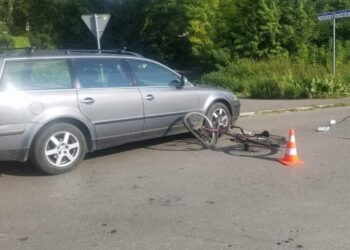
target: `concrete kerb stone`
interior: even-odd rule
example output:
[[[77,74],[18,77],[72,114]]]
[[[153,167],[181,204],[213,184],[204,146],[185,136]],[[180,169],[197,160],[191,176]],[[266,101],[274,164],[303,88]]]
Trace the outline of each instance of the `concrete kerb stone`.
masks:
[[[282,109],[263,110],[254,112],[242,112],[240,115],[240,117],[249,117],[259,115],[263,115],[275,113],[284,113],[302,111],[308,111],[316,109],[322,109],[339,107],[343,107],[350,106],[350,103],[336,103],[334,104],[326,104],[314,105],[298,107]]]

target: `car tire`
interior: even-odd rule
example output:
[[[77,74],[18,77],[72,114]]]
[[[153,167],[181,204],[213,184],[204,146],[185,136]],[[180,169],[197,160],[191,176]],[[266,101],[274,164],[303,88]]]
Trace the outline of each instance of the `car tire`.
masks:
[[[218,103],[214,103],[209,109],[207,113],[208,118],[212,121],[214,127],[226,127],[230,125],[231,125],[232,120],[232,116],[228,108],[225,104],[217,102]]]
[[[82,132],[76,127],[67,123],[54,123],[47,126],[41,131],[35,139],[33,145],[31,152],[31,160],[36,167],[47,174],[53,175],[65,173],[70,171],[77,167],[80,162],[84,157],[86,153],[86,141]]]

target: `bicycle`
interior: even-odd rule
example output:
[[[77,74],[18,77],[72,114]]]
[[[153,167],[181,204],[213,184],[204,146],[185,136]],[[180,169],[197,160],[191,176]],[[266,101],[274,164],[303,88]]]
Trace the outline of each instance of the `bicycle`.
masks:
[[[244,150],[249,151],[249,145],[253,144],[265,147],[271,149],[275,149],[287,143],[286,137],[271,134],[267,131],[263,131],[262,133],[254,134],[256,133],[247,132],[242,128],[237,126],[231,125],[224,127],[221,126],[215,127],[211,120],[203,114],[198,112],[191,112],[184,116],[184,124],[187,129],[205,146],[211,149],[215,147],[219,138],[223,135],[231,136],[231,140],[243,144]],[[239,132],[233,131],[238,130]]]

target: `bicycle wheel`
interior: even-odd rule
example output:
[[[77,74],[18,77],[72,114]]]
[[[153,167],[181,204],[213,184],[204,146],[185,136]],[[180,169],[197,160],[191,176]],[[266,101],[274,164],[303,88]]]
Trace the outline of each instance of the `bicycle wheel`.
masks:
[[[209,118],[202,114],[198,112],[192,112],[187,114],[184,118],[184,123],[186,127],[196,138],[200,140],[203,145],[209,148],[210,148],[214,147],[217,141],[217,132],[214,128],[212,123]]]
[[[264,132],[260,134],[256,134],[250,137],[248,137],[244,140],[247,142],[269,148],[278,148],[283,145],[287,143],[285,137],[280,136],[276,135],[272,135],[268,133],[268,132],[264,134]]]
[[[288,142],[286,138],[282,136],[276,135],[270,135],[269,139],[269,143],[274,146],[278,147],[284,145],[286,145]]]

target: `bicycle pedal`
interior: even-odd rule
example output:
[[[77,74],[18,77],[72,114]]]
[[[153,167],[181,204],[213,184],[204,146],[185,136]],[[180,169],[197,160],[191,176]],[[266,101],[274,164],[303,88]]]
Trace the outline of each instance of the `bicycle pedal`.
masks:
[[[268,131],[264,131],[259,135],[266,137],[270,137],[270,133]]]

